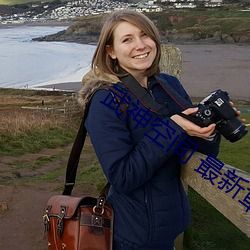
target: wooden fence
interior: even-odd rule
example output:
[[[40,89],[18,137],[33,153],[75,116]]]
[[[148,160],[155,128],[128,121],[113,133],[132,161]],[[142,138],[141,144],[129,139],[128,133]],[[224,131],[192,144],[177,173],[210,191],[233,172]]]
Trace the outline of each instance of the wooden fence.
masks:
[[[242,181],[238,184],[246,190],[240,190],[233,200],[232,197],[237,190],[238,186],[231,192],[225,193],[226,188],[220,191],[218,185],[213,185],[209,180],[203,179],[201,174],[196,171],[202,163],[201,159],[206,160],[207,156],[195,152],[185,165],[182,165],[181,177],[184,186],[188,193],[188,187],[192,188],[205,199],[245,234],[250,238],[250,211],[246,212],[247,208],[239,202],[239,200],[243,201],[245,199],[244,203],[250,205],[250,194],[247,196],[250,191],[250,174],[246,172],[229,165],[225,164],[221,170],[222,176],[230,171],[245,180],[249,181],[249,183]],[[181,72],[182,57],[181,52],[177,47],[174,46],[162,45],[162,58],[160,64],[161,71],[170,74],[174,75],[178,78],[180,78]],[[176,250],[183,250],[183,233],[176,239],[175,246]]]
[[[49,107],[33,106],[26,106],[20,107],[23,109],[37,111],[46,111],[57,112],[61,113],[60,112],[65,114],[68,110],[65,104],[63,107]]]
[[[40,112],[46,112],[50,113],[54,115],[58,115],[71,116],[75,114],[79,114],[81,110],[79,105],[77,103],[73,102],[74,103],[65,103],[61,106],[50,107],[48,106],[25,106],[21,107],[22,109]]]
[[[200,195],[206,200],[222,214],[245,234],[250,238],[250,209],[247,213],[247,207],[238,201],[240,200],[248,206],[250,205],[250,174],[244,171],[229,165],[225,164],[220,172],[225,179],[228,179],[223,175],[228,173],[228,171],[238,176],[237,179],[242,178],[247,181],[249,181],[249,183],[242,181],[239,182],[239,186],[237,186],[230,192],[226,193],[227,189],[226,187],[222,190],[218,188],[218,184],[214,181],[214,185],[208,180],[204,179],[201,174],[196,171],[202,163],[201,159],[206,160],[207,156],[200,153],[196,153],[190,157],[187,163],[182,165],[181,177],[183,184],[187,191],[189,186],[192,188]],[[176,239],[176,250],[183,250],[183,233]],[[232,198],[236,192],[238,194],[236,195],[234,199]],[[240,186],[246,190],[239,188]]]

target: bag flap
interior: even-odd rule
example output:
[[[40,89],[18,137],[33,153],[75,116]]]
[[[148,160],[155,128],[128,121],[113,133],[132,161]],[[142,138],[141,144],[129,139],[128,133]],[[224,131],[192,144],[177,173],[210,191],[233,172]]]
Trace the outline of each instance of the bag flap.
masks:
[[[48,215],[61,216],[62,212],[62,208],[63,209],[65,214],[64,216],[65,218],[69,218],[73,216],[80,205],[89,205],[93,206],[96,205],[97,199],[92,197],[77,197],[65,195],[53,195],[48,201],[46,207],[46,212]]]

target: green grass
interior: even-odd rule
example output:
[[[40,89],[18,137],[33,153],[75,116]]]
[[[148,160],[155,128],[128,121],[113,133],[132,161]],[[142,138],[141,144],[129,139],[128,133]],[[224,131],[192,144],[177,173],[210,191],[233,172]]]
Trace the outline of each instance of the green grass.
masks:
[[[250,173],[250,132],[248,132],[248,134],[238,141],[233,143],[232,143],[228,141],[223,138],[222,140],[219,154],[217,158],[224,162],[237,168],[241,169]],[[247,119],[247,123],[250,123],[250,114],[246,114],[242,113],[241,117]]]
[[[204,199],[194,191],[189,188],[188,196],[190,201],[192,213],[192,221],[188,228],[185,232],[184,237],[184,250],[230,250],[228,249],[237,250],[250,250],[250,239],[220,213]]]
[[[204,10],[195,9],[191,10],[187,9],[174,10],[169,13],[172,14],[177,14],[185,16],[202,16],[222,18],[231,17],[229,18],[238,17],[245,17],[249,18],[249,12],[243,11],[241,11],[237,9],[226,10],[225,8],[222,8],[218,9],[202,9]]]
[[[32,179],[33,183],[34,181],[37,182],[54,182],[58,177],[59,176],[65,175],[66,168],[65,167],[65,166],[60,167],[62,168],[58,168],[50,171],[45,174],[40,176],[34,177]],[[61,183],[60,188],[61,188],[60,191],[63,191],[61,190],[63,187],[63,183]]]
[[[201,11],[196,9],[194,10],[172,10],[167,12],[153,13],[145,13],[151,20],[153,20],[160,32],[163,37],[166,35],[166,31],[172,32],[173,31],[179,34],[186,34],[193,35],[193,39],[196,40],[202,39],[211,38],[220,34],[225,34],[231,36],[237,41],[240,37],[245,35],[249,31],[250,23],[250,19],[249,12],[245,12],[237,10],[225,10],[219,9],[209,10],[205,10]],[[170,21],[174,18],[175,16],[175,21]]]
[[[47,130],[35,131],[33,133],[29,134],[20,135],[15,137],[1,136],[0,141],[0,155],[5,155],[18,156],[22,155],[26,153],[35,153],[39,151],[44,148],[54,148],[67,145],[72,142],[76,134],[76,130],[66,129],[57,127],[55,128],[51,128]]]
[[[249,157],[250,147],[250,133],[248,133],[245,137],[231,145],[232,143],[224,139],[222,141],[219,154],[217,158],[224,162],[237,168],[241,169],[250,173],[250,161]]]
[[[94,195],[98,195],[99,191],[100,192],[107,182],[107,180],[98,161],[96,157],[94,156],[92,162],[80,161],[80,166],[81,166],[78,172],[76,181],[77,185],[78,186],[85,187],[89,187],[91,182],[91,188],[93,189]]]
[[[49,156],[42,156],[37,158],[34,162],[30,163],[24,163],[14,162],[15,168],[17,169],[24,168],[29,169],[36,170],[50,163],[52,163],[57,160],[60,159],[66,155],[64,154],[61,153],[57,154]]]

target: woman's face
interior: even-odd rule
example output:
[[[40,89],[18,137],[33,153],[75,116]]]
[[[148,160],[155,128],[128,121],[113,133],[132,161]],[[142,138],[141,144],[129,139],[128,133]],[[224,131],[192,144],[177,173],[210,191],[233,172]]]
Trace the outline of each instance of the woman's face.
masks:
[[[128,22],[122,21],[115,29],[113,35],[113,47],[108,49],[108,53],[112,59],[117,59],[120,66],[132,75],[137,75],[141,73],[143,74],[152,64],[156,56],[157,50],[155,42],[141,30],[136,26]]]

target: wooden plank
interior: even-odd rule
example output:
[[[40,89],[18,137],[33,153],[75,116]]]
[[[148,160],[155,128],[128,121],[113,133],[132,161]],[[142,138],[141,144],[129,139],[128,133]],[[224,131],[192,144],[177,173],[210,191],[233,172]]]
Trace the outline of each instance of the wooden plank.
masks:
[[[207,156],[196,152],[189,160],[186,165],[182,165],[181,175],[181,179],[191,187],[217,209],[221,213],[235,225],[244,233],[250,238],[250,211],[246,212],[246,207],[237,200],[243,200],[249,192],[246,188],[250,188],[250,184],[243,181],[240,181],[239,185],[246,189],[244,190],[240,190],[233,200],[232,198],[238,189],[236,186],[231,192],[225,193],[226,187],[222,190],[218,188],[218,182],[220,182],[222,177],[227,170],[234,171],[236,175],[250,182],[250,174],[242,170],[236,168],[232,166],[225,164],[220,172],[222,173],[222,176],[212,182],[214,182],[214,186],[209,180],[203,179],[201,174],[193,170],[198,169],[201,164],[201,159],[205,160]],[[220,187],[223,184],[219,184]],[[227,178],[224,176],[225,180]]]

